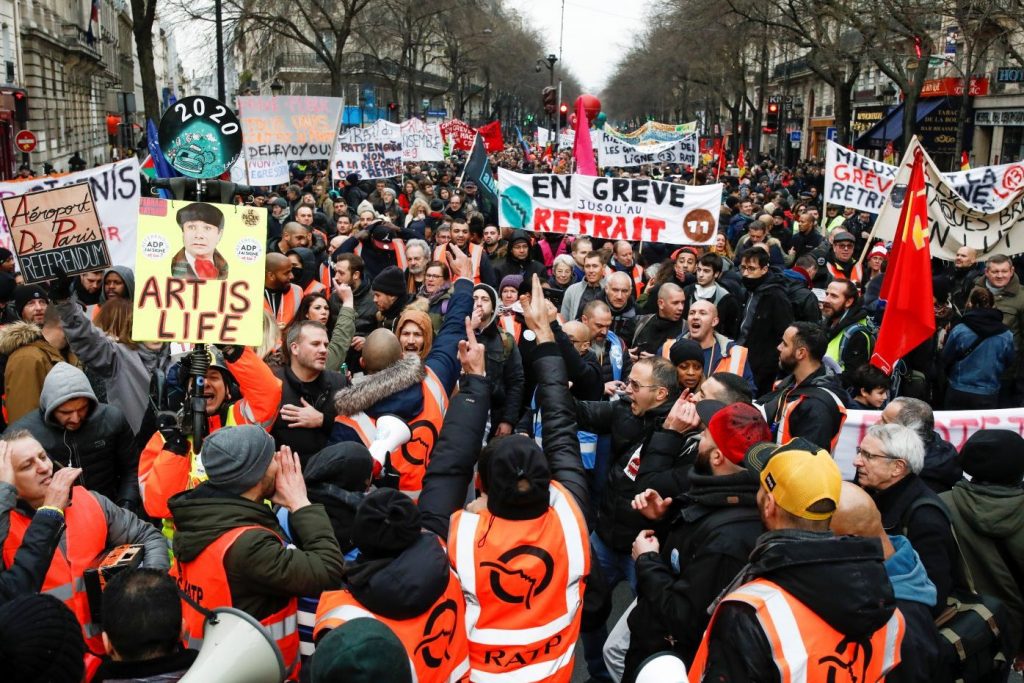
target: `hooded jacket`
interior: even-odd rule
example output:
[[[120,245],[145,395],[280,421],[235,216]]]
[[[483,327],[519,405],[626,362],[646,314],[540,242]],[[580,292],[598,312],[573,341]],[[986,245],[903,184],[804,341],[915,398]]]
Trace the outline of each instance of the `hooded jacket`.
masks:
[[[0,327],[0,355],[7,357],[4,373],[4,404],[8,425],[39,408],[39,398],[46,375],[56,363],[65,362],[78,367],[79,363],[69,344],[64,350],[58,350],[46,341],[39,326],[19,321]]]
[[[302,264],[301,273],[293,280],[293,284],[298,285],[305,292],[310,283],[318,280],[320,273],[320,264],[313,250],[305,247],[298,247],[288,251],[286,255],[294,253],[299,257]]]
[[[226,554],[224,564],[232,597],[232,606],[261,620],[284,608],[291,597],[315,595],[337,586],[341,578],[343,559],[329,520],[322,505],[313,504],[299,509],[289,515],[290,530],[301,548],[288,548],[281,542],[285,535],[270,507],[223,491],[206,482],[193,489],[176,495],[168,501],[177,528],[172,542],[175,558],[185,562],[194,561],[202,551],[228,531],[241,526],[259,526],[267,530],[254,530],[242,534]]]
[[[1013,334],[1014,348],[1018,350],[1018,358],[1020,357],[1022,346],[1024,342],[1024,291],[1018,276],[1015,272],[1009,282],[1000,292],[993,292],[995,300],[995,308],[1002,313],[1004,323]],[[987,288],[986,284],[987,278],[983,275],[974,282],[974,286]]]
[[[81,467],[83,471],[79,483],[89,489],[95,491],[120,504],[127,502],[137,504],[140,498],[138,484],[138,454],[133,433],[123,413],[116,407],[98,402],[83,372],[65,363],[57,363],[47,376],[40,397],[38,409],[27,414],[9,427],[8,432],[26,428],[39,441],[50,458],[64,466]],[[71,431],[61,426],[54,416],[55,410],[66,402],[76,398],[87,398],[91,405],[90,412],[78,429]]]
[[[1024,506],[1024,489],[964,480],[957,483],[952,490],[939,495],[949,508],[957,540],[978,592],[998,597],[1007,607],[1007,642],[1013,644],[1017,653],[1024,644],[1024,585],[1020,584],[1024,562],[1024,515],[1020,514]]]
[[[750,292],[736,341],[749,349],[748,358],[759,393],[766,393],[770,391],[778,371],[779,352],[777,346],[785,331],[794,320],[793,309],[787,290],[786,278],[777,273],[769,272],[757,281],[749,282],[749,278],[743,279]]]
[[[774,424],[782,412],[781,401],[791,402],[806,396],[789,414],[790,436],[805,438],[827,450],[832,451],[832,442],[842,427],[842,416],[834,400],[825,390],[842,400],[848,396],[839,383],[838,378],[822,365],[796,386],[794,375],[790,375],[781,380],[770,393],[756,399],[756,404],[763,407],[766,418],[773,430],[781,434],[782,424]]]
[[[104,281],[108,273],[113,272],[120,276],[126,285],[127,291],[126,298],[130,301],[134,301],[135,279],[133,270],[125,266],[113,266],[104,272]],[[101,288],[100,304],[106,301],[106,297]]]
[[[997,309],[969,308],[964,314],[961,323],[953,328],[946,340],[942,352],[942,358],[947,370],[947,381],[954,390],[990,396],[1000,393],[1001,379],[1013,365],[1015,358],[1014,336],[1003,320],[1003,314]],[[979,344],[971,349],[980,340]]]
[[[885,560],[885,569],[893,588],[897,604],[905,620],[906,628],[901,647],[901,662],[886,678],[887,683],[925,683],[933,680],[939,656],[937,643],[938,635],[932,616],[932,609],[935,605],[936,593],[934,585],[929,579],[919,557],[906,537],[895,535],[889,537],[895,552]]]
[[[504,422],[515,426],[519,420],[524,400],[525,377],[522,358],[514,339],[500,328],[497,321],[499,297],[494,289],[486,284],[479,284],[475,288],[486,287],[495,306],[490,318],[482,322],[480,329],[477,333],[478,341],[484,345],[486,356],[486,371],[492,387],[491,402],[492,429]]]
[[[811,288],[810,280],[805,271],[796,269],[788,269],[783,272],[783,276],[786,280],[786,289],[793,307],[795,320],[817,322],[821,321],[821,313],[818,301]]]
[[[367,448],[361,444],[343,443],[329,446],[308,459],[308,463],[303,469],[303,477],[307,484],[307,490],[310,501],[324,506],[342,552],[347,554],[353,549],[352,530],[356,509],[366,494],[372,474],[373,461]]]
[[[853,640],[866,639],[885,625],[896,609],[896,601],[884,567],[879,540],[793,530],[778,530],[761,535],[750,557],[750,562],[732,584],[737,587],[755,578],[764,578],[773,582],[809,608],[833,628]],[[753,609],[745,603],[726,601],[719,605],[709,635],[709,653],[703,680],[744,681],[780,681],[771,648]]]

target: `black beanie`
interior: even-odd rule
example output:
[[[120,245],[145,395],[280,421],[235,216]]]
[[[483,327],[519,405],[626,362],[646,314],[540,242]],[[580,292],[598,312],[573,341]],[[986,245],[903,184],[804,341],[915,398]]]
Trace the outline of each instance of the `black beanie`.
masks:
[[[702,349],[698,343],[690,339],[679,339],[670,347],[669,358],[673,366],[677,366],[686,361],[694,361],[699,362],[703,367],[704,361],[704,354]]]
[[[24,683],[77,683],[83,678],[85,645],[78,620],[69,608],[52,595],[32,594],[15,598],[0,607],[0,657],[4,679]]]
[[[406,495],[394,489],[379,489],[366,496],[356,512],[352,534],[352,540],[355,546],[359,548],[361,554],[369,559],[395,557],[415,542],[421,534],[421,516],[417,505]]]
[[[383,270],[373,279],[371,290],[392,296],[401,296],[406,293],[407,287],[404,272],[396,266],[389,266]]]
[[[1001,429],[984,429],[976,432],[965,442],[960,451],[959,458],[962,468],[975,482],[1009,486],[1019,486],[1024,478],[1024,439],[1017,432]]]
[[[32,300],[39,299],[49,301],[48,295],[45,289],[38,285],[33,284],[31,285],[22,285],[18,286],[14,289],[13,296],[16,312],[20,318],[22,310],[27,303]]]
[[[543,514],[549,506],[550,471],[545,455],[533,439],[518,434],[491,441],[485,449],[479,461],[480,476],[487,493],[487,509],[497,517],[513,520],[533,519]]]

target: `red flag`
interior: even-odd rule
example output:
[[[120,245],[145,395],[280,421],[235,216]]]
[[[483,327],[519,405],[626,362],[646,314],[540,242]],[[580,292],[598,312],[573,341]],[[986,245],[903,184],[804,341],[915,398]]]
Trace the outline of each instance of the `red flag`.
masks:
[[[968,152],[966,150],[962,151],[960,166],[961,171],[967,171],[971,170]]]
[[[721,145],[719,151],[718,164],[716,174],[716,180],[720,179],[721,175],[725,171],[726,157],[724,146],[725,145]]]
[[[484,141],[486,151],[489,153],[499,152],[503,150],[504,146],[500,122],[496,120],[479,127],[478,130]]]
[[[747,170],[746,164],[744,147],[741,142],[740,146],[737,159],[738,173],[739,177],[743,178]]]
[[[927,190],[924,179],[923,151],[917,148],[893,246],[880,297],[887,301],[871,364],[890,374],[896,362],[935,333],[936,327],[933,301]]]
[[[577,106],[573,154],[576,165],[576,172],[581,175],[598,176],[590,133],[589,124],[583,102],[583,98],[579,98]]]

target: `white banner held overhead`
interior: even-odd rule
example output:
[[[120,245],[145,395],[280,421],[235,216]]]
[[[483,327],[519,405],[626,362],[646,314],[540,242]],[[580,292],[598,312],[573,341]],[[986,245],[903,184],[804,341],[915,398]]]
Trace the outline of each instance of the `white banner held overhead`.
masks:
[[[343,98],[296,96],[273,96],[269,97],[239,97],[239,109],[243,135],[243,153],[248,166],[249,185],[270,185],[289,182],[289,160],[330,160],[344,105]]]
[[[338,137],[331,163],[332,176],[336,183],[352,173],[358,174],[362,180],[394,177],[403,174],[402,155],[402,138],[400,125],[379,120],[372,126],[365,128],[353,128]]]
[[[428,124],[415,117],[401,123],[402,151],[402,161],[444,161],[444,146],[439,124]]]
[[[716,235],[722,185],[689,186],[653,180],[546,174],[524,175],[503,169],[499,175],[500,204],[500,226],[542,232],[588,235],[603,239],[619,239],[677,244],[709,244]]]
[[[879,213],[875,229],[876,236],[886,240],[892,240],[896,233],[906,186],[909,180],[914,155],[919,152],[924,155],[924,174],[928,200],[929,234],[932,257],[953,261],[956,252],[962,245],[976,249],[980,257],[998,253],[1010,256],[1024,252],[1024,164],[1018,173],[1005,175],[1001,182],[1003,195],[996,195],[1000,200],[999,206],[990,210],[984,210],[967,202],[957,191],[946,176],[940,173],[915,136],[912,141],[896,174],[893,187]]]
[[[663,163],[693,166],[697,164],[698,148],[698,141],[695,133],[686,134],[679,140],[650,144],[636,145],[605,132],[596,136],[598,147],[598,164],[602,167],[624,167]]]

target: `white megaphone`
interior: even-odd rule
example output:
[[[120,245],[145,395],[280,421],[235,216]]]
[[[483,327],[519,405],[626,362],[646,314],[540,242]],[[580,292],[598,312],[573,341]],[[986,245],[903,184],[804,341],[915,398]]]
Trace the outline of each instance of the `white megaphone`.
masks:
[[[687,683],[687,671],[685,663],[675,654],[670,652],[660,652],[649,657],[641,663],[634,683]]]
[[[185,675],[180,679],[181,683],[209,683],[213,681],[220,683],[280,683],[285,680],[286,670],[282,655],[268,630],[249,614],[234,608],[224,607],[211,610],[214,616],[205,621],[203,639],[198,657]]]
[[[400,446],[408,442],[411,437],[411,432],[407,424],[398,417],[391,415],[383,415],[376,420],[375,431],[369,450],[373,459],[383,467],[388,454]]]

